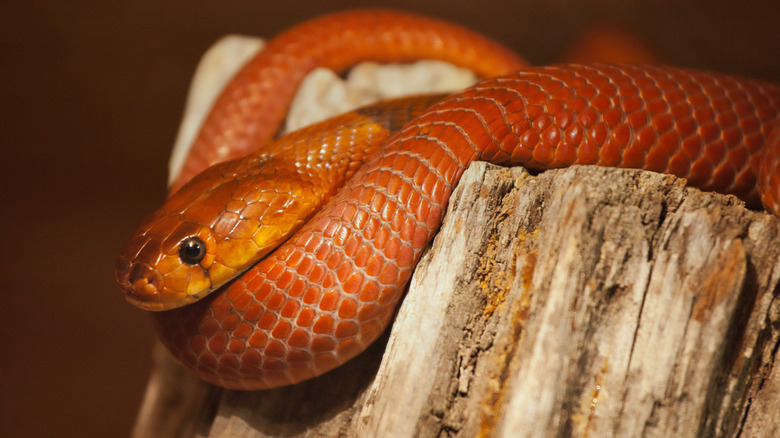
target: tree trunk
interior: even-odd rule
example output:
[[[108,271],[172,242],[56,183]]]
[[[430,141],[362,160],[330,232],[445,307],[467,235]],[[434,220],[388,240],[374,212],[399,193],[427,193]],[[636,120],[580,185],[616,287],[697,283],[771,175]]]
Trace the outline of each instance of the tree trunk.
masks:
[[[135,436],[359,436],[363,437],[408,436],[778,436],[780,427],[780,364],[778,360],[780,333],[780,220],[766,213],[746,210],[736,198],[687,189],[683,179],[648,172],[587,167],[548,171],[533,177],[521,168],[507,169],[476,162],[467,170],[452,197],[442,228],[419,264],[389,334],[348,364],[323,376],[295,386],[256,392],[226,391],[206,385],[174,364],[161,348],[135,432]]]

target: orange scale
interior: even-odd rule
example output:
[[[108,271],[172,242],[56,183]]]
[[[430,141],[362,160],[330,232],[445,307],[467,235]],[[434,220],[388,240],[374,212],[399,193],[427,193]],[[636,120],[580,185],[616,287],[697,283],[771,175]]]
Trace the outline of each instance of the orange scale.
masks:
[[[296,325],[300,327],[309,327],[313,322],[315,314],[314,310],[310,308],[303,308],[300,312],[296,321]]]
[[[668,164],[668,160],[669,158],[661,148],[654,148],[650,150],[646,156],[646,165],[644,169],[658,172],[662,172],[666,171]]]
[[[577,151],[575,146],[569,142],[564,140],[558,146],[555,150],[555,157],[553,165],[558,166],[562,164],[565,165],[571,164],[575,162],[577,157]]]
[[[216,303],[211,306],[212,314],[215,319],[220,320],[226,317],[231,311],[231,305],[229,301],[222,300],[222,301]]]
[[[358,268],[364,268],[368,263],[369,259],[373,253],[373,250],[366,244],[362,244],[357,250],[353,257],[352,257],[354,265]]]
[[[552,119],[550,115],[545,113],[541,115],[533,120],[532,125],[533,129],[537,132],[541,132],[545,130],[549,126],[552,124]]]
[[[359,210],[355,217],[353,218],[352,223],[355,228],[362,228],[366,222],[372,219],[368,211],[363,210]]]
[[[634,129],[640,129],[644,127],[648,124],[648,118],[646,113],[642,112],[635,112],[627,116],[627,121],[630,126]]]
[[[357,250],[359,243],[359,238],[355,235],[351,235],[346,241],[343,247],[344,255],[347,257],[353,257],[353,256]]]
[[[285,261],[287,267],[294,268],[300,264],[304,257],[304,253],[299,250],[293,250],[290,254]],[[285,271],[288,272],[290,271]]]
[[[244,339],[250,336],[253,331],[253,327],[249,323],[243,322],[237,326],[235,330],[233,330],[232,336],[235,338]]]
[[[294,329],[287,340],[287,344],[291,347],[296,348],[306,348],[309,343],[309,335],[304,330],[298,329]]]
[[[602,123],[598,123],[588,128],[586,133],[587,139],[591,141],[594,145],[602,145],[606,140],[608,133],[606,125]]]
[[[532,154],[533,159],[535,162],[545,166],[549,165],[552,161],[554,156],[554,147],[548,143],[543,141],[538,143]]]
[[[326,273],[325,267],[320,264],[316,264],[312,261],[313,266],[309,274],[308,279],[309,283],[319,283],[325,275]]]
[[[694,93],[692,94],[688,94],[687,101],[694,107],[700,107],[700,106],[709,108],[711,105],[710,99],[707,95],[700,93]]]
[[[302,301],[307,304],[312,304],[316,302],[319,298],[320,293],[320,289],[316,286],[310,286],[306,291],[303,296]]]
[[[341,285],[345,293],[350,294],[356,294],[358,293],[363,282],[363,278],[362,274],[358,273],[354,273]]]
[[[318,354],[314,356],[314,367],[320,374],[337,367],[341,365],[342,361],[331,353],[326,354]],[[335,347],[327,351],[334,351]]]
[[[330,256],[332,248],[331,247],[327,242],[324,242],[324,244],[318,247],[316,251],[314,254],[317,260],[322,261],[326,259],[326,258]]]
[[[314,234],[310,232],[303,232],[297,241],[297,245],[303,248],[304,251],[308,253],[313,253],[319,248],[322,241],[321,236]]]
[[[567,111],[561,111],[556,113],[554,117],[554,121],[555,125],[564,130],[568,127],[574,122],[575,118],[571,112]]]
[[[557,145],[560,139],[561,135],[559,128],[554,125],[552,125],[543,130],[540,137],[543,142],[549,145]]]
[[[680,152],[672,156],[669,162],[668,168],[669,172],[679,177],[686,178],[690,170],[690,160],[686,157],[684,153]]]
[[[715,117],[715,113],[711,108],[707,107],[703,107],[701,108],[696,108],[693,112],[693,118],[700,124],[704,124],[705,122],[709,122],[714,121]]]
[[[223,332],[219,332],[209,339],[207,344],[208,348],[211,352],[216,354],[220,354],[226,350],[228,339],[227,334]]]
[[[283,306],[287,299],[285,292],[277,292],[265,303],[266,309],[273,311],[279,309]]]
[[[716,169],[713,173],[712,180],[714,187],[722,190],[727,188],[731,186],[735,180],[736,174],[734,167],[729,163],[724,163]]]
[[[516,149],[520,139],[521,138],[513,133],[509,133],[502,138],[500,142],[497,146],[498,150],[496,150],[494,157],[490,161],[500,162],[504,162],[511,153]],[[482,157],[489,157],[483,153]]]
[[[265,312],[261,317],[257,323],[257,327],[264,330],[270,330],[274,326],[277,319],[273,313]]]
[[[320,337],[322,336],[313,338],[311,345],[311,351],[316,352],[327,352],[335,350],[336,346],[335,342],[332,338],[328,337]]]
[[[379,313],[380,308],[376,305],[372,304],[368,304],[361,306],[361,307],[358,313],[358,321],[363,322],[368,321],[376,317]]]
[[[533,129],[527,129],[519,136],[519,140],[520,144],[529,149],[533,149],[540,140],[539,135],[537,130]]]
[[[704,143],[707,144],[711,143],[720,138],[721,134],[721,130],[719,126],[715,123],[708,123],[699,127],[698,131]]]
[[[660,116],[655,117],[651,120],[651,124],[654,129],[659,133],[663,133],[672,130],[675,124],[673,118],[668,114],[664,114]]]
[[[261,367],[264,371],[271,372],[278,372],[283,371],[287,369],[287,365],[285,361],[278,359],[270,358],[266,358],[263,363]],[[271,377],[269,372],[268,379],[272,378]],[[283,378],[280,374],[279,378]]]
[[[350,263],[348,262],[344,262],[346,263],[341,264],[336,272],[336,275],[339,282],[343,283],[352,271],[352,267]]]
[[[585,138],[582,143],[578,146],[577,151],[578,164],[595,164],[598,160],[598,146],[589,138]]]
[[[336,291],[329,291],[324,294],[323,295],[318,307],[323,311],[331,311],[336,309],[338,303],[339,297],[339,293]]]
[[[233,306],[234,310],[240,312],[244,310],[254,301],[252,296],[248,293],[244,293],[234,301]],[[244,292],[246,291],[241,291]]]
[[[197,368],[209,369],[212,370],[217,367],[217,360],[214,355],[207,351],[197,357]]]
[[[333,317],[329,315],[320,315],[312,327],[312,331],[317,334],[331,334],[335,323]]]
[[[669,106],[667,102],[661,99],[649,101],[644,103],[645,112],[651,116],[649,117],[655,117],[659,115],[667,114]],[[679,105],[679,110],[685,112],[689,112],[689,107],[684,103]]]
[[[628,168],[635,168],[640,169],[644,167],[645,161],[645,151],[635,143],[625,149],[622,155],[622,161],[621,166]]]
[[[353,322],[345,321],[341,321],[337,326],[335,332],[335,337],[341,339],[355,336],[358,332],[358,326]]]
[[[341,341],[338,345],[337,352],[338,356],[342,358],[350,358],[355,356],[359,354],[363,349],[357,341],[353,339],[347,339]]]
[[[653,148],[656,144],[656,133],[653,128],[649,127],[639,130],[635,135],[635,140],[646,150]]]
[[[219,330],[219,324],[217,319],[213,318],[204,319],[200,327],[200,333],[206,337],[210,337],[216,334]]]
[[[293,272],[285,269],[285,272],[281,274],[276,282],[276,287],[279,289],[286,289],[290,287],[295,278]]]
[[[386,258],[391,260],[395,259],[402,244],[401,240],[397,237],[393,236],[388,242],[384,250],[384,254]]]
[[[225,291],[224,295],[225,299],[231,301],[235,301],[245,295],[244,292],[245,292],[244,288],[237,285],[233,284]],[[245,281],[250,281],[249,279],[245,279]]]
[[[587,108],[588,108],[588,102],[581,97],[574,97],[574,98],[566,100],[565,105],[566,109],[570,111],[575,114],[578,114]]]
[[[304,280],[300,278],[296,278],[292,285],[287,289],[287,296],[293,298],[297,297],[301,295],[305,289],[307,284]]]
[[[700,186],[711,179],[712,173],[713,168],[709,161],[705,158],[701,158],[693,162],[690,168],[688,179],[690,184],[696,186]]]
[[[761,133],[757,132],[753,132],[744,136],[743,144],[747,147],[747,149],[753,153],[755,153],[761,150],[763,146],[764,142],[764,137]]]
[[[266,346],[263,351],[264,354],[267,358],[282,357],[286,354],[286,348],[283,343],[276,340],[271,340]]]
[[[308,352],[301,350],[291,350],[288,354],[286,358],[287,362],[292,366],[296,364],[308,364],[313,360],[313,356]]]
[[[345,298],[341,303],[339,307],[338,314],[340,318],[345,319],[350,319],[354,317],[357,313],[358,306],[356,301],[350,298]]]
[[[243,314],[243,320],[253,322],[259,320],[261,316],[265,311],[265,309],[262,305],[257,303],[253,303]]]
[[[232,313],[223,319],[222,319],[220,323],[220,327],[225,331],[232,331],[237,328],[241,320],[238,314]]]
[[[387,288],[383,290],[381,295],[379,299],[379,304],[382,306],[387,306],[395,303],[398,297],[398,294],[396,290],[392,288]]]
[[[416,222],[413,218],[405,218],[405,219],[400,227],[398,232],[399,236],[401,242],[406,242],[410,240],[414,233]]]
[[[261,365],[262,361],[262,357],[260,353],[256,350],[252,349],[247,349],[241,356],[241,360],[243,364],[241,370],[242,372],[246,372],[245,367],[249,369],[255,369]]]
[[[590,106],[601,114],[605,112],[612,107],[612,103],[609,97],[605,96],[603,91],[607,91],[606,94],[610,95],[614,93],[609,90],[599,90],[599,94],[590,100]]]
[[[296,271],[299,275],[304,276],[309,275],[312,271],[313,261],[307,254],[301,261],[298,265]]]
[[[278,280],[277,279],[284,271],[284,265],[280,263],[274,263],[272,267],[268,270],[267,269],[265,277],[269,280],[272,281]]]
[[[572,144],[576,146],[580,144],[583,138],[585,131],[581,124],[576,123],[570,125],[565,131],[563,135],[565,140]]]
[[[742,144],[742,133],[739,129],[735,128],[729,128],[722,131],[721,137],[726,144],[730,146],[734,146]]]
[[[740,169],[744,167],[748,163],[748,159],[749,153],[746,147],[740,146],[732,148],[728,152],[728,160],[735,168]]]
[[[246,286],[245,291],[252,291],[253,295],[256,300],[261,301],[265,300],[269,294],[273,291],[273,285],[269,283],[269,280],[262,276],[258,276],[258,277],[249,282]]]
[[[371,342],[376,339],[381,335],[384,330],[384,326],[372,321],[373,322],[367,322],[360,325],[360,339],[365,343]]]
[[[271,336],[278,339],[285,339],[291,331],[291,325],[288,321],[284,320],[280,320],[276,325],[271,333]]]
[[[289,300],[285,305],[280,312],[280,315],[285,318],[292,318],[296,316],[300,308],[300,302],[293,300]]]
[[[659,136],[656,142],[657,146],[663,149],[668,155],[672,155],[680,150],[680,139],[676,132],[670,131]]]
[[[676,103],[685,102],[686,105],[688,105],[686,98],[686,94],[681,90],[677,89],[673,89],[665,92],[663,98],[666,102],[676,104]]]
[[[678,103],[674,105],[670,108],[670,112],[672,116],[675,120],[680,120],[686,118],[692,118],[692,114],[693,112],[691,107],[687,103],[681,102],[683,103]]]
[[[239,354],[243,352],[245,349],[245,344],[239,340],[235,339],[231,339],[233,340],[230,340],[227,347],[228,351],[235,354]]]
[[[321,287],[324,289],[328,289],[335,286],[336,284],[336,280],[333,274],[331,273],[326,273],[321,283]]]
[[[342,265],[344,257],[341,252],[333,252],[333,253],[328,259],[326,263],[329,269],[335,269],[339,266]]]

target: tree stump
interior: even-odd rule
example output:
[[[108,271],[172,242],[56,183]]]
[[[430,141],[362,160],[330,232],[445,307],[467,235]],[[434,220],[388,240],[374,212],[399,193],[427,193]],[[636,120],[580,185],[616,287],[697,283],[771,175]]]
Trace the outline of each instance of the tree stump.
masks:
[[[531,175],[526,170],[473,163],[452,195],[443,226],[417,267],[389,334],[348,364],[321,377],[290,387],[254,392],[227,391],[207,385],[176,365],[161,348],[155,354],[157,365],[135,431],[136,436],[274,437],[279,436],[502,436],[777,436],[780,432],[780,296],[780,220],[766,213],[746,210],[737,198],[687,188],[683,179],[649,172],[578,166]]]

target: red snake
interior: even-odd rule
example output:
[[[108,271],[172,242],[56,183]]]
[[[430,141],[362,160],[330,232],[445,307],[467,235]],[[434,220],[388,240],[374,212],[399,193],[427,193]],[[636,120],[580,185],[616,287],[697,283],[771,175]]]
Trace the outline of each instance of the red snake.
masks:
[[[402,60],[420,57],[443,59],[474,69],[484,77],[520,70],[485,80],[453,96],[401,100],[365,108],[278,138],[246,158],[212,166],[172,195],[160,210],[143,222],[118,261],[117,278],[130,301],[152,311],[160,338],[175,357],[208,381],[228,388],[261,389],[296,383],[326,373],[361,352],[387,328],[418,258],[439,227],[451,192],[469,163],[478,160],[539,170],[578,164],[639,168],[687,177],[689,185],[739,196],[750,206],[763,206],[780,214],[780,129],[770,130],[780,114],[780,87],[768,83],[687,69],[645,66],[577,65],[525,68],[521,60],[499,46],[463,29],[441,22],[385,11],[358,11],[325,16],[288,31],[245,67],[219,99],[195,143],[196,149],[181,182],[206,165],[236,154],[224,154],[228,142],[239,141],[238,156],[274,132],[288,102],[263,103],[277,85],[287,100],[305,71],[336,53],[332,66],[341,69],[360,59]],[[275,124],[263,131],[244,125],[267,107]],[[276,85],[261,85],[270,78],[277,78]]]

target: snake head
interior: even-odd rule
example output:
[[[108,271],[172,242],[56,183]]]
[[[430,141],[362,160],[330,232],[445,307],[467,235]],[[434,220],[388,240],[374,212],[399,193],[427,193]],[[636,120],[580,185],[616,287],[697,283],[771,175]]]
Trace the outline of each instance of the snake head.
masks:
[[[313,197],[308,185],[297,180],[295,175],[280,174],[276,165],[267,161],[246,162],[238,160],[217,165],[203,172],[169,198],[159,210],[142,222],[118,259],[116,277],[129,302],[146,310],[161,311],[180,307],[201,299],[246,270],[280,244],[309,218],[319,204],[319,197]]]
[[[158,311],[179,307],[198,300],[212,291],[220,278],[230,278],[236,272],[216,263],[216,250],[217,244],[211,229],[191,222],[183,222],[173,215],[166,215],[158,212],[145,221],[130,241],[120,256],[117,265],[117,280],[124,291],[129,302],[144,309]]]

